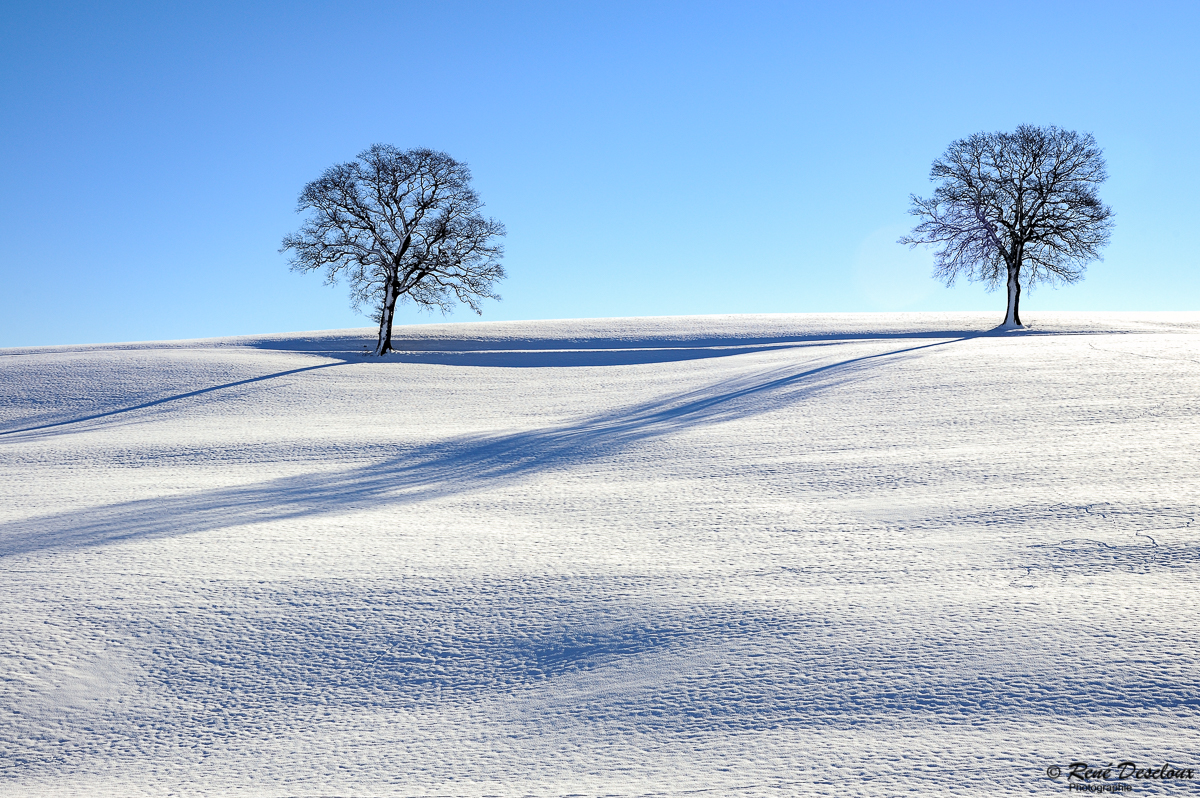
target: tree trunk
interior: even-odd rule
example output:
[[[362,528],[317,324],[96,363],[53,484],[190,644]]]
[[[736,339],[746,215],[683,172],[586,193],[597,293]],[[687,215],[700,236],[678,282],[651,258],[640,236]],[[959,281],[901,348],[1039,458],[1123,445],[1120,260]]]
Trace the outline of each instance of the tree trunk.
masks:
[[[391,339],[395,305],[398,298],[397,286],[393,279],[389,279],[385,296],[381,309],[379,334],[376,348],[374,352],[375,356],[381,356],[392,350],[392,344]]]
[[[1019,301],[1020,297],[1019,268],[1015,269],[1011,268],[1008,271],[1008,280],[1007,284],[1008,294],[1008,300],[1006,316],[1003,326],[1022,326],[1019,316]]]

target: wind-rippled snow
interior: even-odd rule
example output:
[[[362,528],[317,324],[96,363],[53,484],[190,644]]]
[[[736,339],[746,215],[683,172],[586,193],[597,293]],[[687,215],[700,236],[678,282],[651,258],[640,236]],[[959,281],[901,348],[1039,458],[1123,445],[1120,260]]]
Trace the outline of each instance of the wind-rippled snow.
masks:
[[[1045,769],[1079,760],[1200,768],[1200,524],[1200,314],[1034,314],[1026,331],[999,331],[985,314],[737,316],[432,325],[397,329],[395,354],[365,358],[371,330],[155,343],[0,350],[0,719],[0,793],[15,795],[872,795],[1066,791]],[[1193,794],[1199,781],[1141,782],[1138,794]]]

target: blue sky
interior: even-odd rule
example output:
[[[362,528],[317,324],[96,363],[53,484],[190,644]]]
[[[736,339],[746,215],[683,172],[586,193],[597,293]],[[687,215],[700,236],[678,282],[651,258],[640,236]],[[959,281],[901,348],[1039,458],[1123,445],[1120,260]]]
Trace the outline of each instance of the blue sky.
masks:
[[[946,290],[929,277],[930,256],[891,243],[909,226],[908,195],[929,193],[928,166],[955,138],[1030,122],[1092,132],[1106,152],[1111,177],[1100,193],[1117,213],[1112,243],[1081,284],[1025,294],[1022,310],[1199,310],[1200,260],[1189,234],[1199,211],[1200,3],[617,3],[235,3],[179,4],[8,2],[0,58],[0,235],[0,346],[182,338],[369,325],[349,309],[347,290],[288,270],[278,243],[299,224],[294,201],[305,183],[374,142],[438,148],[469,164],[488,211],[508,227],[502,302],[485,304],[484,320],[722,313],[1003,309],[1003,297],[973,283]],[[405,305],[396,323],[442,321]]]

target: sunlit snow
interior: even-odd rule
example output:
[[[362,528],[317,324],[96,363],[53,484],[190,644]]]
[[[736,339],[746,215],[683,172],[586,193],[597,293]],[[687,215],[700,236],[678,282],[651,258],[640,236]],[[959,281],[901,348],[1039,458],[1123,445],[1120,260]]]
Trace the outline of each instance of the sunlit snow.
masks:
[[[995,330],[999,313],[686,317],[399,327],[393,356],[369,358],[370,329],[161,343],[0,350],[0,793],[7,795],[871,795],[1065,792],[1045,769],[1078,760],[1200,767],[1200,524],[1200,314],[1027,314],[1025,330]],[[1136,794],[1194,794],[1199,781],[1136,783]]]

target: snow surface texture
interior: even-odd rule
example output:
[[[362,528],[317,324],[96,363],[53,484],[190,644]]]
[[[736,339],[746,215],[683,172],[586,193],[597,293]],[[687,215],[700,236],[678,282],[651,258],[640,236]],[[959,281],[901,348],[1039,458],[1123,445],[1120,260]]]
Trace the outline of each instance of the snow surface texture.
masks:
[[[995,316],[933,314],[692,317],[420,326],[398,329],[394,356],[367,359],[371,330],[179,342],[0,350],[0,795],[840,795],[1065,793],[1044,771],[1078,760],[1200,767],[1200,523],[1200,314],[1031,314],[1027,331],[994,332]],[[1134,783],[1138,794],[1197,794],[1200,779]]]

